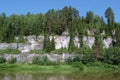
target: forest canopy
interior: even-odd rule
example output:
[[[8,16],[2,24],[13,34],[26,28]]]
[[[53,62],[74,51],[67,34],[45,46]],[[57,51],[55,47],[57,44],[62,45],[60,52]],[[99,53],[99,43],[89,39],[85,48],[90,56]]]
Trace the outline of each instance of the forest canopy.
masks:
[[[106,35],[111,36],[117,40],[119,46],[120,38],[119,39],[120,31],[120,23],[115,22],[114,19],[114,13],[111,7],[107,8],[103,14],[105,14],[105,15],[107,22],[106,24],[103,18],[104,17],[98,16],[100,15],[95,15],[94,12],[90,11],[86,12],[86,16],[82,16],[80,15],[78,10],[74,8],[65,6],[63,9],[59,10],[50,9],[48,12],[44,14],[40,13],[36,14],[32,14],[29,12],[25,15],[21,15],[13,14],[7,17],[5,13],[1,13],[0,16],[0,42],[14,42],[15,37],[17,36],[19,37],[31,35],[39,35],[43,34],[52,35],[61,35],[64,31],[68,31],[70,32],[70,36],[79,35],[80,37],[84,35],[86,35],[86,30],[89,29],[95,29],[95,35],[97,35],[103,31],[104,29],[106,33]],[[115,30],[116,32],[116,34],[114,35],[112,34],[112,30]]]

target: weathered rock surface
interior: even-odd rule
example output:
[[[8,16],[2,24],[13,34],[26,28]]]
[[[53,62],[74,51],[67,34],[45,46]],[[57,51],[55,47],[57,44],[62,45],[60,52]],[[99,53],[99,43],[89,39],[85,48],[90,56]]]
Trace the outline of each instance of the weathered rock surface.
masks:
[[[0,50],[9,49],[17,49],[17,43],[0,43]]]
[[[55,49],[65,48],[68,49],[70,38],[70,36],[56,36],[53,38],[55,38],[54,42],[55,40]]]
[[[74,57],[76,55],[74,54],[63,53],[61,54],[34,54],[36,53],[30,54],[25,54],[21,53],[23,54],[8,54],[0,55],[1,56],[6,57],[4,58],[8,61],[11,57],[15,57],[17,59],[17,63],[32,63],[32,61],[33,57],[38,56],[42,56],[40,57],[44,56],[47,56],[48,60],[55,62],[60,61],[61,62],[65,62],[66,59],[70,57]]]
[[[78,36],[75,36],[74,39],[74,45],[79,48],[80,48],[80,40]]]
[[[22,38],[27,39],[27,41],[23,43],[0,43],[0,50],[11,49],[17,49],[21,51],[21,53],[27,53],[31,51],[32,50],[42,50],[43,48],[44,40],[44,36],[41,35],[36,37],[35,35],[32,35],[28,36],[27,37],[25,36]],[[54,36],[50,36],[50,38],[49,36],[50,42],[53,38],[55,42],[55,49],[59,49],[64,48],[68,49],[70,40],[70,36],[66,35],[60,35],[62,36],[56,35]],[[83,45],[85,46],[89,46],[87,47],[92,48],[95,42],[95,37],[89,36],[83,36]],[[108,38],[104,38],[103,41],[103,46],[104,44],[103,48],[109,48],[109,47],[113,40],[111,37],[106,37]],[[74,44],[75,46],[79,48],[80,48],[80,40],[78,36],[76,36],[73,38]],[[94,32],[90,30],[87,30],[87,33],[90,35],[94,35]],[[103,35],[105,34],[105,31],[104,31],[100,34]]]
[[[83,38],[83,44],[91,48],[92,48],[92,47],[95,42],[95,37],[85,36]]]
[[[108,37],[104,39],[103,40],[103,44],[104,44],[103,48],[109,48],[110,44],[111,44],[113,39],[111,38],[113,37]]]

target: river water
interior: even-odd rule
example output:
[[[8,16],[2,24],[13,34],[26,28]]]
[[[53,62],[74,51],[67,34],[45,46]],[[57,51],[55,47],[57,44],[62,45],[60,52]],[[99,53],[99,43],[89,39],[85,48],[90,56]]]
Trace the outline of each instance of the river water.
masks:
[[[120,73],[110,72],[104,72],[100,73],[98,72],[90,73],[76,72],[69,73],[55,72],[12,72],[14,71],[8,72],[1,72],[0,70],[0,80],[120,80]]]

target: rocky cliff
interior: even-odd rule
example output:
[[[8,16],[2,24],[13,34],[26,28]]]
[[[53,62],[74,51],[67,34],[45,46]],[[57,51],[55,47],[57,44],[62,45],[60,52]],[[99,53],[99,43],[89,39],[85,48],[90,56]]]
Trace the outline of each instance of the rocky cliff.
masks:
[[[42,35],[37,36],[33,35],[29,35],[31,36],[27,36],[23,38],[28,40],[27,41],[23,43],[0,43],[0,50],[9,49],[17,49],[21,51],[21,53],[28,52],[32,50],[41,50],[43,49],[44,41],[44,36]],[[53,38],[55,42],[55,49],[65,48],[68,49],[70,40],[70,36],[68,34],[66,35],[60,35],[62,36],[58,35],[52,36],[49,37],[50,40],[50,42]],[[85,46],[89,46],[87,47],[92,48],[95,43],[95,37],[91,36],[83,36],[83,45]],[[102,42],[103,44],[103,48],[109,48],[109,47],[113,40],[115,41],[110,35],[109,37],[103,38]],[[77,36],[76,35],[73,39],[74,45],[79,48],[80,46],[80,38]],[[87,33],[90,35],[94,35],[94,33],[88,30]],[[104,32],[100,34],[102,35],[106,34],[104,33]]]

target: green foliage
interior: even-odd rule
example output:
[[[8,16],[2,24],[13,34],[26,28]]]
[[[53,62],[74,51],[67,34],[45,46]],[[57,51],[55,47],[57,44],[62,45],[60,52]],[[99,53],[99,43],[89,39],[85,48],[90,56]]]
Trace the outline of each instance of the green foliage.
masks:
[[[96,61],[95,56],[94,58],[94,54],[85,54],[82,58],[81,60],[83,64],[87,64],[87,63]]]
[[[3,53],[12,54],[19,54],[21,52],[17,49],[7,49],[5,50],[0,50],[0,54],[5,54]]]
[[[51,44],[50,41],[49,36],[45,36],[44,43],[44,49],[46,52],[50,52],[52,47],[51,48]]]
[[[68,64],[72,64],[73,62],[73,57],[69,57],[64,61]]]
[[[51,45],[51,49],[52,47],[51,51],[55,50],[55,45],[54,36],[52,36]]]
[[[85,68],[84,64],[83,64],[80,62],[75,62],[71,65],[74,67],[79,69],[80,70],[84,70],[84,66]]]
[[[16,63],[17,59],[14,57],[12,55],[10,59],[8,59],[8,63],[12,64]]]
[[[5,63],[6,61],[5,57],[0,56],[0,63]]]
[[[116,24],[115,26],[116,26],[115,32],[116,30],[115,39],[116,37],[116,42],[115,46],[118,47],[120,47],[120,36],[119,38],[120,34],[120,24]]]
[[[47,12],[48,13],[42,14],[32,14],[29,12],[25,15],[21,15],[13,14],[8,17],[7,17],[5,13],[1,13],[0,16],[0,42],[13,42],[15,37],[17,36],[24,37],[22,36],[33,35],[38,35],[43,34],[45,33],[49,35],[54,34],[56,34],[61,35],[64,31],[68,30],[70,32],[70,36],[72,34],[74,35],[76,32],[77,29],[77,32],[80,36],[85,35],[86,35],[86,29],[91,28],[98,29],[102,29],[104,26],[104,29],[108,29],[107,30],[110,34],[112,29],[113,30],[115,27],[114,17],[114,13],[110,7],[106,9],[105,14],[106,19],[107,17],[107,21],[108,23],[106,24],[104,20],[100,16],[96,15],[94,15],[94,12],[90,11],[87,12],[85,17],[79,15],[79,11],[77,9],[73,8],[70,6],[65,6],[64,8],[60,10],[56,10],[52,9]],[[21,39],[17,42],[20,42],[24,39],[20,38]],[[106,27],[106,26],[108,24],[109,27]]]
[[[83,64],[87,64],[87,63],[96,61],[95,57],[93,53],[93,50],[89,48],[81,48],[75,52],[77,53],[75,54],[80,54],[81,57],[79,58]]]
[[[118,47],[112,47],[114,48],[105,49],[103,55],[104,62],[110,64],[115,64],[115,65],[120,63],[120,55],[119,57],[120,53],[120,48]]]
[[[58,63],[56,62],[52,62],[49,60],[48,60],[47,56],[34,56],[32,60],[32,64],[41,65],[56,65]]]
[[[68,53],[70,52],[66,49],[56,49],[53,51],[51,51],[51,53],[55,53],[60,54],[64,53]]]
[[[94,15],[92,11],[88,11],[90,12],[87,12],[86,17],[86,22],[89,24],[93,24],[94,19]]]
[[[70,52],[72,53],[73,52],[77,54],[80,54],[80,56],[75,56],[75,58],[68,58],[67,63],[78,62],[80,61],[85,64],[96,61],[95,56],[98,60],[101,57],[103,57],[103,62],[111,64],[119,64],[120,62],[120,56],[119,58],[120,52],[120,36],[119,38],[120,32],[120,23],[116,23],[114,20],[114,13],[112,9],[110,7],[106,9],[105,14],[106,19],[107,17],[107,23],[99,16],[98,15],[94,15],[94,12],[90,11],[87,12],[85,17],[79,15],[79,11],[77,9],[70,7],[65,6],[64,8],[60,10],[56,10],[52,9],[47,12],[48,13],[42,14],[32,14],[29,12],[25,15],[19,15],[13,14],[8,17],[7,17],[5,13],[1,13],[0,16],[0,42],[15,42],[19,43],[22,42],[26,42],[26,40],[22,38],[24,37],[22,36],[34,35],[38,35],[43,34],[45,38],[44,41],[44,49],[43,51],[39,50],[32,50],[31,53],[39,53],[50,52],[57,53]],[[70,34],[70,38],[69,49],[63,49],[55,50],[55,42],[53,37],[51,42],[49,36],[53,34],[56,35],[63,35],[61,34],[65,31],[68,31]],[[102,50],[103,44],[102,46],[102,41],[103,37],[107,37],[108,36],[113,36],[111,37],[117,41],[115,42],[114,43],[113,48]],[[84,34],[86,36],[94,36],[95,38],[95,46],[94,44],[93,50],[86,47],[87,48],[84,47],[83,42],[83,38]],[[0,54],[8,53],[9,54],[16,54],[20,53],[20,51],[16,49],[15,50],[9,49],[5,50],[0,50]],[[80,39],[80,44],[81,48],[79,49],[75,47],[73,40],[74,36],[78,35]],[[88,28],[89,29],[94,31],[94,35],[88,35],[87,32]],[[104,29],[105,31],[105,36],[101,35],[101,33]],[[38,58],[34,59],[39,62],[42,60]],[[112,34],[112,30],[115,30],[115,34],[114,35]],[[19,38],[16,42],[15,37],[19,37]],[[42,61],[41,62],[45,62],[43,61]]]
[[[42,50],[32,50],[28,53],[33,53],[40,54],[44,54],[46,52]]]
[[[111,31],[113,26],[114,20],[114,14],[111,8],[110,7],[106,9],[105,14],[106,19],[107,17],[108,27],[110,27]]]
[[[99,61],[94,61],[96,62],[91,62],[87,63],[87,66],[95,67],[99,67],[103,65],[104,64]]]
[[[80,62],[82,58],[82,56],[80,55],[76,55],[75,57],[74,55],[73,62]]]
[[[68,51],[70,52],[74,52],[77,48],[74,43],[73,39],[73,35],[71,35],[70,38],[69,46]],[[71,34],[72,34],[72,33],[71,32]]]
[[[83,47],[78,49],[74,52],[77,54],[92,54],[93,52],[93,50],[89,48]]]
[[[52,35],[52,39],[51,42],[49,36],[47,36],[45,35],[44,45],[44,49],[46,52],[50,52],[54,50],[55,50],[55,44],[53,36]]]
[[[32,63],[35,64],[40,65],[44,65],[44,64],[47,60],[47,56],[42,56],[44,57],[38,56],[34,56],[32,60]]]

